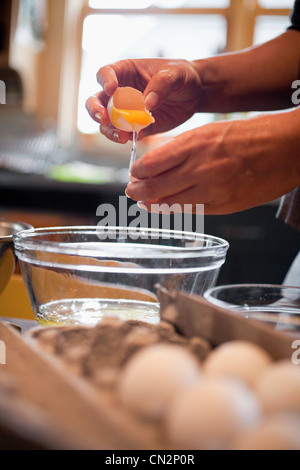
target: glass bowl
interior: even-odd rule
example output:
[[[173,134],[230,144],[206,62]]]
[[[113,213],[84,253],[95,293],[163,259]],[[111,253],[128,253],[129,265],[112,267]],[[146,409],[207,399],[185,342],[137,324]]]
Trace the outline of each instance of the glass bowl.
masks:
[[[247,318],[263,322],[278,330],[296,332],[300,332],[300,287],[280,285],[258,284],[242,284],[240,285],[233,285],[213,287],[207,290],[204,294],[204,298],[211,303],[218,306],[238,313]]]
[[[202,295],[205,290],[215,285],[219,271],[225,260],[229,245],[227,241],[207,235],[155,229],[110,227],[96,226],[98,227],[64,227],[28,230],[17,234],[14,238],[15,247],[25,284],[28,291],[34,313],[40,324],[49,325],[94,325],[104,317],[113,315],[123,319],[134,319],[151,322],[159,322],[159,307],[156,291],[157,284],[169,290],[180,290],[190,293]]]
[[[21,222],[12,221],[4,219],[0,219],[0,296],[6,287],[11,277],[15,270],[16,264],[16,259],[14,251],[13,239],[13,235],[20,231],[32,228],[32,226],[28,224]]]

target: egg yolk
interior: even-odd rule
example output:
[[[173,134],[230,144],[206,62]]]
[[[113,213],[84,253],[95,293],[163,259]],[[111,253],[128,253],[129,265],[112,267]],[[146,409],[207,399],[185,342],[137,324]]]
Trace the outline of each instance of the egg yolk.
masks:
[[[121,115],[132,127],[133,131],[135,130],[136,126],[142,127],[146,127],[155,121],[154,120],[150,113],[149,115],[146,111],[140,110],[129,110],[119,109],[113,108],[112,113],[112,120],[114,125],[118,123],[118,120]]]

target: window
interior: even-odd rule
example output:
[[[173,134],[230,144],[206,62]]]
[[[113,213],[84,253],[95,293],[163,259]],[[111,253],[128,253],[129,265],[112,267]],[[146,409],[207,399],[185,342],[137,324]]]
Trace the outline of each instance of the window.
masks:
[[[142,9],[150,7],[169,8],[179,8],[183,7],[188,8],[225,8],[229,6],[231,0],[158,0],[154,1],[148,0],[126,0],[126,4],[124,0],[90,0],[89,4],[91,8],[108,9]]]
[[[285,31],[288,27],[290,23],[288,16],[271,16],[263,15],[258,17],[257,18],[255,24],[254,40],[253,43],[256,44],[260,44],[269,40],[279,35]]]
[[[265,14],[260,15],[256,19],[255,25],[254,40],[254,44],[259,44],[269,40],[280,34],[287,29],[290,23],[289,16],[286,11],[292,10],[294,4],[294,0],[259,0],[259,6],[266,9]],[[278,13],[275,16],[274,13]]]
[[[294,4],[294,0],[259,0],[259,5],[264,8],[272,9],[276,8],[277,9],[292,9]]]

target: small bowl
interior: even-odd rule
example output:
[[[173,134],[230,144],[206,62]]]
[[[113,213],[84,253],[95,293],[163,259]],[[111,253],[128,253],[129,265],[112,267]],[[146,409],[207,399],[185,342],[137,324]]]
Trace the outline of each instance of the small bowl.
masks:
[[[215,284],[219,271],[225,260],[229,245],[227,241],[207,235],[155,229],[110,227],[63,227],[31,230],[19,233],[14,238],[15,249],[36,319],[43,325],[96,325],[104,316],[116,316],[124,320],[133,319],[155,323],[159,322],[159,306],[156,294],[157,284],[169,290],[180,290],[190,293],[202,295],[205,290]]]
[[[14,251],[13,235],[20,231],[32,228],[32,226],[28,224],[22,222],[8,221],[10,220],[0,219],[0,295],[2,294],[15,270],[16,264],[16,259]]]
[[[204,298],[211,303],[215,305],[238,313],[246,318],[263,322],[278,330],[290,332],[300,332],[300,287],[280,285],[258,284],[242,284],[240,285],[231,285],[214,287],[207,290],[204,294]]]

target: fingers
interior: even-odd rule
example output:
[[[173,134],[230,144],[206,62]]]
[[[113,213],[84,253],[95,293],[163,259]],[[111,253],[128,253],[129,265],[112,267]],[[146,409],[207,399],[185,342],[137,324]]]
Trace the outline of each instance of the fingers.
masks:
[[[168,143],[147,153],[141,158],[136,161],[133,166],[131,172],[133,177],[142,180],[148,178],[152,178],[168,171],[184,163],[188,158],[190,154],[191,132],[186,132]]]
[[[118,80],[117,75],[112,65],[108,65],[101,68],[100,69],[97,74],[97,80],[98,82],[102,87],[104,91],[108,97],[112,96],[118,87]]]
[[[87,100],[86,104],[86,108],[89,114],[94,121],[100,124],[100,132],[106,137],[110,140],[117,143],[126,144],[132,137],[128,133],[121,131],[117,129],[111,124],[106,107],[109,99],[105,92],[101,92],[92,96]]]
[[[150,201],[156,199],[161,199],[172,195],[175,199],[177,195],[193,186],[193,178],[186,174],[189,173],[183,164],[177,167],[156,177],[143,180],[133,180],[127,187],[126,192],[127,196],[136,201]]]
[[[108,115],[106,107],[108,101],[107,96],[104,92],[100,92],[90,97],[86,102],[86,108],[92,119],[100,124],[104,125],[108,125],[110,121]]]
[[[94,95],[89,98],[86,103],[86,108],[92,119],[96,122],[100,124],[100,132],[110,140],[114,142],[123,144],[127,143],[130,138],[129,134],[125,132],[121,131],[117,129],[111,124],[106,107],[108,102],[107,95],[103,92]]]
[[[125,144],[130,140],[130,135],[126,132],[117,129],[111,124],[107,124],[109,125],[101,125],[100,128],[100,132],[107,138],[112,141],[116,143]]]
[[[170,66],[170,68],[163,70],[158,71],[157,73],[153,75],[146,88],[144,94],[146,107],[151,111],[159,107],[160,104],[173,92],[180,88],[184,80],[184,75],[180,67],[174,67]]]
[[[208,215],[223,215],[228,214],[228,210],[227,206],[220,204],[219,205],[212,203],[198,202],[200,201],[195,202],[193,196],[190,198],[190,202],[186,202],[192,192],[192,191],[183,192],[180,196],[176,194],[176,198],[172,198],[157,200],[149,202],[138,202],[138,207],[145,210],[150,213],[156,213],[165,215],[169,215],[173,213],[179,213],[201,215],[199,216]]]
[[[122,77],[125,61],[114,64],[105,66],[100,69],[97,74],[97,82],[103,87],[103,91],[92,96],[86,101],[86,108],[93,120],[100,124],[100,132],[111,141],[124,144],[131,140],[132,140],[132,134],[117,129],[111,124],[107,110],[108,101],[119,86],[119,81],[118,76]],[[140,132],[139,139],[144,138],[145,132]]]
[[[138,206],[142,209],[149,211],[147,212],[155,213],[166,214],[182,212],[183,213],[203,214],[203,204],[207,203],[203,196],[203,202],[201,202],[198,191],[199,187],[193,186],[174,195],[163,198],[157,198],[150,201],[142,201],[138,202]],[[207,207],[210,213],[210,203],[205,208]]]
[[[136,69],[134,63],[135,61],[129,59],[127,60],[122,60],[109,65],[107,65],[101,68],[100,69],[97,74],[97,81],[102,87],[104,91],[110,98],[113,94],[119,86],[132,86],[138,88],[135,84],[136,84],[138,78]]]

